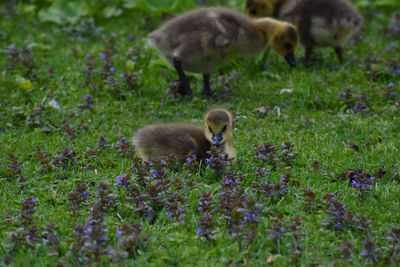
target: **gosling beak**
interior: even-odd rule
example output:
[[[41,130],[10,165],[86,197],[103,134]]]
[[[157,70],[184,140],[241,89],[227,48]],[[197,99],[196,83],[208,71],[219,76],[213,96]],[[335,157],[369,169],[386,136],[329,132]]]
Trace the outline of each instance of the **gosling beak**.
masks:
[[[290,53],[285,56],[285,59],[287,62],[291,67],[295,67],[296,65],[296,60],[293,52]]]
[[[212,139],[212,144],[217,147],[221,146],[223,139],[222,135],[220,134],[213,134]]]

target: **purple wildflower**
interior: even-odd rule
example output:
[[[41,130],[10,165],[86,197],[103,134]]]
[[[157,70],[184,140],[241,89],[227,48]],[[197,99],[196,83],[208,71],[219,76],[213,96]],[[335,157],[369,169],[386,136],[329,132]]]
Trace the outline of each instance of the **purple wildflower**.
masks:
[[[368,255],[366,254],[368,254],[366,250],[363,250],[361,254],[361,256],[365,256],[364,257]]]
[[[197,229],[197,234],[200,235],[204,232],[203,231],[199,226]]]
[[[121,230],[117,230],[117,235],[118,239],[121,239],[122,235],[122,231]]]
[[[280,190],[280,195],[284,195],[283,194],[287,193],[287,188],[285,187]]]

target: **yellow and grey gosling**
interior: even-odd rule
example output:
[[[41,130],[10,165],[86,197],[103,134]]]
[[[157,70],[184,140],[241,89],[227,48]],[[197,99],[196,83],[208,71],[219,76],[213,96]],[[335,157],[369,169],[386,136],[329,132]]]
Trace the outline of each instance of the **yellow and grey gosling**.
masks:
[[[230,159],[236,159],[236,153],[234,149],[230,144],[233,129],[232,118],[230,112],[224,109],[218,108],[207,112],[204,118],[206,126],[202,127],[190,124],[178,123],[168,123],[148,125],[138,130],[132,138],[132,142],[136,148],[141,158],[146,161],[159,159],[173,154],[177,158],[179,162],[184,163],[189,155],[194,154],[198,160],[203,160],[207,158],[207,152],[213,146],[217,147],[223,152],[227,154]]]
[[[358,11],[354,8],[348,0],[247,0],[246,7],[246,12],[252,16],[261,17],[265,17],[270,16],[293,23],[297,27],[300,37],[301,42],[305,48],[305,62],[309,63],[314,46],[318,46],[333,47],[337,55],[340,62],[343,62],[343,47],[351,37],[353,33],[361,28],[363,24],[362,18]]]
[[[268,46],[284,57],[291,66],[297,65],[293,54],[298,42],[298,35],[295,27],[291,24],[273,19],[256,19],[252,20],[240,13],[226,8],[201,8],[181,15],[167,22],[157,30],[148,35],[148,41],[149,45],[159,50],[165,58],[176,70],[179,76],[179,92],[183,95],[189,95],[193,93],[184,71],[203,74],[204,83],[203,94],[212,95],[209,81],[211,72],[236,57],[261,53]]]

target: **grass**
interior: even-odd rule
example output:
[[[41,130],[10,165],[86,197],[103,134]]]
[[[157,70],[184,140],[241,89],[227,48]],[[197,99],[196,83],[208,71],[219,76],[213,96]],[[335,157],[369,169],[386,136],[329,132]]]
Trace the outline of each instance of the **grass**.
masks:
[[[68,28],[39,22],[26,16],[0,19],[1,74],[0,97],[0,265],[26,266],[86,264],[90,263],[139,265],[264,265],[268,263],[278,266],[290,264],[305,265],[376,265],[399,264],[399,248],[391,232],[400,225],[399,147],[399,83],[398,35],[385,35],[381,29],[382,25],[391,25],[389,16],[379,13],[372,21],[370,12],[365,13],[366,23],[362,41],[349,44],[345,50],[345,64],[339,64],[332,49],[319,48],[312,67],[299,66],[290,70],[284,60],[269,50],[264,57],[237,60],[212,75],[211,84],[218,94],[223,93],[223,85],[218,85],[218,76],[242,73],[241,79],[230,79],[226,85],[232,95],[217,101],[200,97],[201,76],[189,76],[195,92],[193,97],[175,101],[168,89],[177,74],[162,61],[157,53],[145,44],[145,35],[162,22],[160,17],[133,11],[139,20],[132,21],[130,14],[96,22],[96,29],[103,28],[100,34],[88,34],[78,27],[72,34]],[[153,224],[141,214],[134,203],[126,201],[127,189],[116,184],[116,177],[133,172],[130,183],[138,184],[136,169],[131,167],[132,156],[118,152],[120,136],[130,138],[138,127],[155,122],[184,121],[201,125],[203,115],[210,107],[220,106],[231,110],[235,118],[234,146],[238,153],[238,163],[224,171],[235,171],[239,184],[225,189],[239,195],[231,198],[241,207],[237,210],[221,207],[220,194],[227,178],[209,169],[191,172],[188,168],[168,169],[164,181],[170,181],[174,185],[160,192],[153,201],[147,201],[158,215]],[[73,232],[77,224],[93,223],[94,203],[99,203],[98,189],[101,183],[110,184],[109,200],[102,202],[101,218],[96,221],[106,231],[90,237],[93,243],[73,249],[82,235]],[[324,226],[332,202],[323,198],[330,193],[358,218],[362,215],[373,223],[364,230],[343,221],[342,227]],[[291,141],[297,154],[293,163],[282,161],[276,169],[256,158],[255,146],[267,141],[277,145],[279,155],[283,142]],[[344,171],[362,170],[372,175],[383,166],[386,171],[361,198],[358,190],[339,178]],[[123,252],[129,249],[118,240],[118,228],[138,222],[143,230],[133,240],[138,243],[127,257]],[[85,184],[88,196],[73,215],[70,194],[79,183]],[[288,192],[269,198],[260,193],[260,182],[273,183]],[[36,145],[48,152],[50,171],[43,171],[43,166],[33,155]],[[114,78],[114,85],[107,83],[101,75],[103,64],[101,53],[109,53],[114,73],[108,68],[103,75]],[[50,161],[61,156],[65,148],[74,150],[76,159],[59,166]],[[211,215],[213,225],[202,229],[210,231],[208,239],[198,231],[200,217]],[[125,72],[140,74],[140,83],[135,83],[132,90],[120,75]],[[204,192],[211,192],[211,210],[202,211],[197,208]],[[43,240],[50,237],[45,228],[52,221],[59,240],[52,245]],[[35,212],[21,210],[21,201],[34,197],[36,201]],[[13,43],[16,51],[24,45],[32,49],[15,59],[15,65],[10,58]],[[87,149],[96,147],[100,136],[108,138],[108,147],[101,147],[90,157]],[[167,218],[174,202],[183,209],[183,216]],[[308,208],[303,191],[310,188],[316,194]],[[350,259],[346,259],[343,244],[349,240],[353,247]],[[89,52],[93,55],[94,69],[87,74],[84,70],[90,60],[86,59]],[[87,94],[93,95],[93,108],[81,107]],[[37,226],[38,240],[31,241],[26,231]],[[172,182],[176,178],[193,185],[184,190]],[[10,153],[22,164],[20,169],[11,166]],[[32,109],[40,103],[45,104],[38,116],[32,115]],[[266,168],[267,176],[256,178],[257,167]],[[292,173],[291,183],[278,182],[288,172]],[[289,231],[287,226],[297,215],[296,230]],[[345,99],[337,96],[350,87],[352,95]],[[245,215],[254,213],[255,208],[259,217],[246,220]],[[91,249],[105,249],[98,258]],[[376,248],[369,249],[366,239],[376,243]],[[49,102],[54,99],[59,105],[59,109],[53,108]],[[362,110],[354,110],[355,103],[367,107]],[[304,51],[299,47],[296,58],[301,59]],[[12,233],[19,233],[22,239],[11,239]],[[180,196],[164,200],[175,192]],[[33,222],[29,223],[22,216],[32,217]],[[33,117],[40,120],[28,126]],[[252,208],[250,199],[260,205]],[[104,234],[108,241],[98,241]],[[286,228],[277,238],[280,227]],[[127,55],[130,47],[134,53]],[[293,89],[285,93],[281,89]],[[264,106],[265,112],[257,111]]]

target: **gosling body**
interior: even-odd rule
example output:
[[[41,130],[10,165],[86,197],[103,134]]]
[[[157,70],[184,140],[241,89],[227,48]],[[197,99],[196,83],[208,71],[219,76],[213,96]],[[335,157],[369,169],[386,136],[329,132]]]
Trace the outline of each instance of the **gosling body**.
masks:
[[[180,84],[179,92],[183,95],[192,93],[188,80],[184,73],[186,71],[203,74],[204,81],[203,94],[211,95],[211,91],[209,83],[209,76],[212,71],[239,56],[245,56],[260,53],[269,45],[276,51],[287,59],[289,64],[295,65],[294,52],[298,39],[294,26],[288,23],[270,19],[263,19],[251,20],[238,12],[224,8],[200,8],[177,17],[167,22],[157,30],[148,35],[148,41],[149,45],[158,49],[169,63],[174,66],[179,76]]]
[[[204,129],[201,127],[188,124],[172,123],[168,123],[166,124],[158,124],[146,126],[138,131],[133,139],[134,144],[142,158],[146,161],[153,159],[158,159],[173,154],[180,162],[184,162],[189,154],[195,154],[200,159],[205,159],[207,155],[206,151],[210,150],[211,146],[210,142],[205,138]]]
[[[207,152],[214,146],[218,147],[223,152],[227,154],[229,158],[236,159],[236,152],[230,144],[230,140],[232,135],[232,118],[229,112],[224,109],[211,109],[205,116],[205,126],[202,127],[190,124],[178,123],[168,123],[149,125],[142,128],[137,131],[132,139],[132,142],[136,148],[139,154],[145,161],[152,160],[156,160],[173,154],[179,162],[184,163],[189,155],[196,155],[197,160],[204,160],[208,156]]]
[[[306,62],[310,61],[314,46],[329,47],[333,47],[337,55],[340,62],[343,62],[343,48],[355,31],[359,30],[362,26],[363,22],[361,16],[355,8],[346,0],[247,0],[246,9],[247,13],[257,16],[272,16],[295,24],[299,33],[301,42],[304,46],[306,51],[305,58]]]

